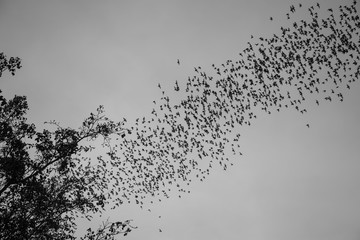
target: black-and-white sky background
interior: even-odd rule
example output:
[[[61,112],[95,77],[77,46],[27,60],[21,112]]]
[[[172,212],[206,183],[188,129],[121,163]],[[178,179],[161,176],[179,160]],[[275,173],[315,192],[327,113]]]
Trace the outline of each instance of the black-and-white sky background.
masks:
[[[120,120],[124,117],[131,121],[138,117],[149,115],[153,107],[153,101],[161,98],[161,93],[157,87],[158,83],[171,90],[176,80],[181,84],[195,74],[194,67],[200,66],[211,74],[211,64],[220,65],[230,59],[236,59],[249,41],[279,33],[280,27],[289,25],[296,20],[309,17],[307,9],[314,1],[263,0],[181,1],[166,0],[144,1],[103,1],[1,0],[0,5],[0,48],[8,56],[20,56],[23,67],[13,78],[6,74],[0,80],[0,86],[5,96],[11,97],[15,94],[27,96],[30,107],[28,119],[41,127],[44,121],[57,120],[64,126],[76,127],[101,104],[105,106],[106,114],[114,120]],[[317,240],[360,239],[360,107],[360,86],[357,80],[349,90],[344,90],[344,101],[324,101],[318,106],[312,102],[307,105],[307,114],[301,114],[290,109],[269,115],[261,114],[247,127],[242,127],[240,142],[243,154],[242,158],[232,159],[234,165],[225,172],[218,169],[203,182],[194,180],[194,184],[189,187],[190,193],[178,198],[176,192],[169,198],[148,206],[141,210],[137,205],[124,205],[88,223],[84,220],[79,221],[79,231],[83,232],[88,226],[98,226],[108,215],[111,220],[135,219],[132,224],[139,227],[126,239],[171,240],[194,239],[215,240],[219,239],[270,240]],[[336,10],[340,4],[351,4],[353,1],[319,0],[321,8]],[[296,6],[296,13],[293,20],[286,20],[290,5]]]

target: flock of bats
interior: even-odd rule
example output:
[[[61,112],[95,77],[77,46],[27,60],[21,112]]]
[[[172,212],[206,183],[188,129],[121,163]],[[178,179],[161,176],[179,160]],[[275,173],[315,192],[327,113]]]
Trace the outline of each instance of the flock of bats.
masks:
[[[113,149],[120,157],[116,166],[108,172],[115,183],[114,187],[119,194],[117,200],[119,204],[131,200],[142,206],[149,194],[161,200],[163,196],[168,197],[168,192],[176,187],[180,192],[188,192],[186,187],[194,178],[204,179],[215,165],[219,165],[226,170],[234,156],[241,155],[239,140],[241,127],[249,125],[262,111],[269,114],[291,107],[302,114],[307,112],[304,103],[318,105],[324,101],[343,101],[343,91],[350,89],[351,84],[360,77],[360,21],[357,2],[353,1],[349,6],[341,6],[337,9],[325,9],[318,3],[306,9],[303,5],[291,6],[286,21],[289,26],[281,27],[279,33],[272,36],[256,39],[252,36],[248,46],[240,53],[237,59],[229,60],[218,66],[212,64],[213,71],[209,72],[203,71],[201,67],[196,67],[194,76],[188,78],[186,82],[175,82],[170,94],[159,83],[162,98],[154,102],[154,108],[150,116],[137,119],[134,123],[130,123],[129,133],[119,140]],[[301,10],[309,14],[297,22],[290,22],[292,16]],[[174,100],[174,95],[179,96]]]

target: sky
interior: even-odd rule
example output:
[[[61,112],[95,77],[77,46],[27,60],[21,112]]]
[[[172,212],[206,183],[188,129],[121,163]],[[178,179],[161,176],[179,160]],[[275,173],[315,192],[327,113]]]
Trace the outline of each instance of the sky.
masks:
[[[114,120],[120,120],[124,117],[130,120],[151,113],[152,101],[162,97],[157,84],[170,88],[176,80],[184,83],[188,76],[194,76],[194,67],[201,66],[206,69],[214,63],[220,65],[228,59],[235,59],[251,37],[270,36],[287,23],[286,16],[291,4],[309,6],[313,1],[262,0],[188,1],[159,0],[151,1],[104,1],[0,0],[0,48],[8,57],[17,56],[21,58],[23,67],[12,77],[5,73],[0,80],[0,86],[5,96],[23,95],[27,96],[30,108],[28,119],[42,127],[44,121],[55,120],[66,126],[76,127],[101,104],[105,106],[106,114]],[[189,189],[191,193],[178,198],[176,194],[150,206],[151,212],[132,205],[125,205],[90,222],[79,221],[79,232],[84,231],[89,226],[96,226],[109,215],[111,220],[133,219],[132,224],[138,227],[127,239],[162,239],[173,240],[192,239],[297,240],[304,239],[311,240],[360,239],[360,174],[360,128],[358,124],[360,120],[360,85],[356,81],[344,95],[344,101],[307,105],[308,113],[303,115],[291,110],[269,115],[261,115],[250,126],[241,128],[241,147],[243,154],[242,158],[233,159],[234,165],[226,171],[217,170],[204,182],[195,182]],[[325,8],[337,8],[341,1],[321,0],[320,5]],[[306,11],[299,11],[299,20]]]

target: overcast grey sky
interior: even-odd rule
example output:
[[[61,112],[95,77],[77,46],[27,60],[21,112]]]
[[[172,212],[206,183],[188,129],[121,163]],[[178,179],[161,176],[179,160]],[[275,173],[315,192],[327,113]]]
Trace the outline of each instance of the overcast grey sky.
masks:
[[[228,59],[234,59],[245,46],[250,37],[269,36],[279,31],[280,26],[288,24],[285,18],[291,4],[308,6],[315,1],[264,0],[188,1],[157,0],[153,1],[100,1],[0,0],[0,46],[7,56],[20,56],[24,67],[13,78],[5,74],[0,80],[0,85],[5,96],[26,95],[30,104],[29,121],[40,124],[45,121],[55,119],[65,126],[77,127],[85,117],[103,103],[108,115],[117,121],[125,117],[131,119],[150,113],[153,100],[159,99],[160,93],[157,88],[157,83],[170,87],[176,80],[185,82],[188,76],[194,75],[194,66],[208,67],[213,63],[220,65]],[[191,193],[180,198],[173,196],[151,206],[151,213],[128,204],[108,214],[113,220],[134,219],[133,224],[139,227],[126,239],[155,239],[180,240],[185,239],[304,240],[360,239],[360,127],[360,87],[357,81],[344,96],[344,102],[334,102],[308,106],[308,114],[302,115],[290,110],[270,115],[262,115],[248,127],[242,129],[241,145],[244,157],[232,161],[236,164],[225,172],[219,170],[203,182],[195,183],[190,187]],[[321,6],[325,8],[337,8],[338,4],[352,1],[320,0]],[[91,225],[96,227],[100,222],[94,221]],[[298,18],[307,12],[303,9]],[[180,67],[176,62],[178,58],[181,62]],[[80,225],[82,231],[87,225]]]

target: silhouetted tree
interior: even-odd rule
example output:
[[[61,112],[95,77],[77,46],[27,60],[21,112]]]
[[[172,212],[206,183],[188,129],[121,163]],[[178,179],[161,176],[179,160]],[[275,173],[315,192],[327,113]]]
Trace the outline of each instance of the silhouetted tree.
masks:
[[[90,157],[85,157],[84,153],[91,152],[94,148],[90,145],[85,145],[84,140],[95,140],[102,137],[104,146],[108,147],[107,155],[112,156],[112,151],[108,143],[112,134],[122,135],[126,132],[122,122],[115,123],[104,116],[102,105],[98,108],[96,114],[92,114],[86,119],[78,130],[63,128],[55,122],[50,122],[56,129],[37,132],[34,124],[29,124],[25,118],[28,105],[25,96],[15,96],[12,100],[7,100],[0,94],[0,239],[72,239],[76,226],[74,222],[76,216],[80,214],[90,218],[92,213],[102,211],[110,196],[116,192],[107,193],[109,176],[106,174],[109,162],[101,157],[97,157],[98,163],[93,164]],[[101,232],[93,232],[89,229],[85,239],[109,239],[117,234],[127,234],[132,228],[128,221],[123,222],[108,223]],[[0,57],[0,75],[7,70],[14,74],[16,69],[21,67],[19,58],[8,58],[1,52]]]

